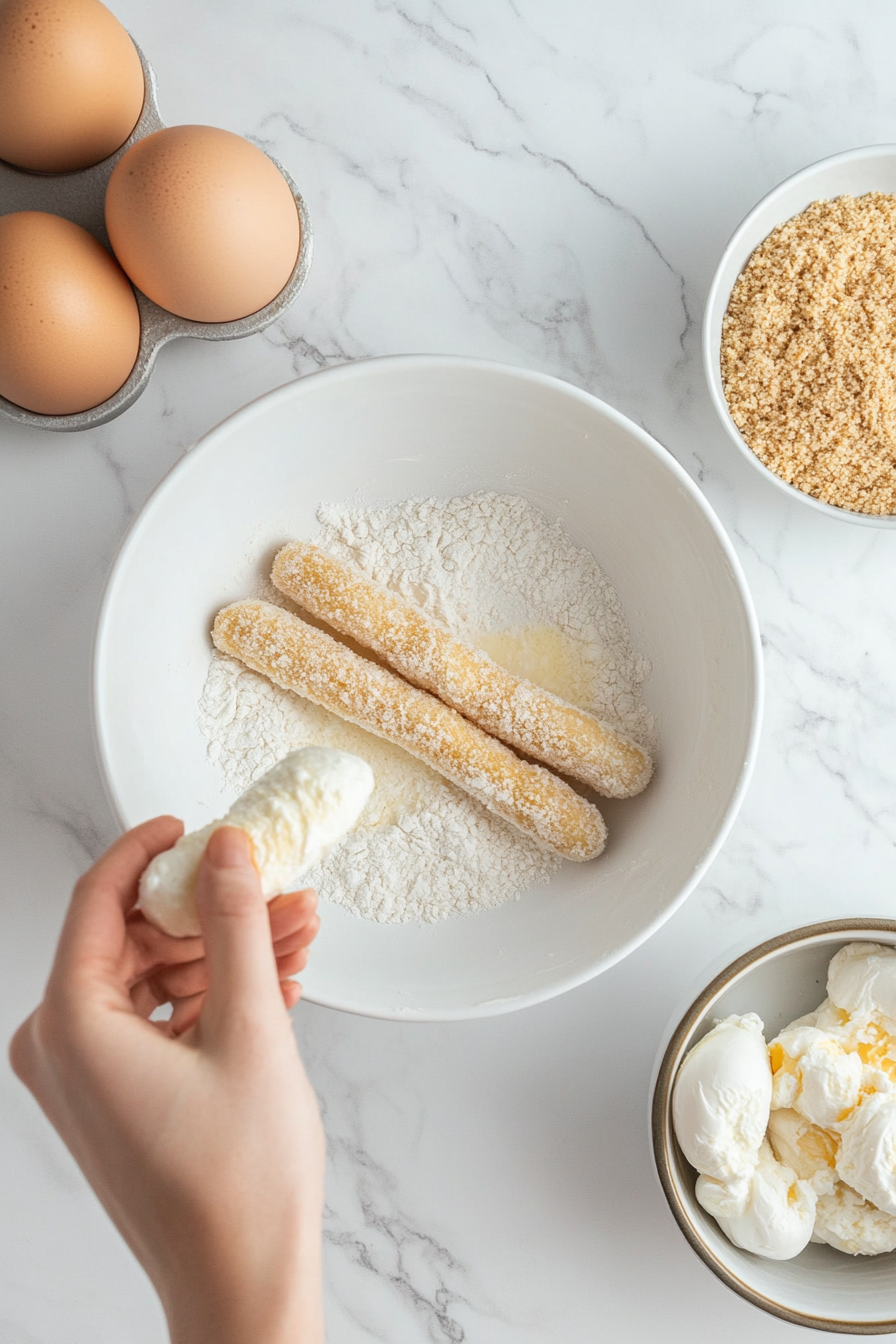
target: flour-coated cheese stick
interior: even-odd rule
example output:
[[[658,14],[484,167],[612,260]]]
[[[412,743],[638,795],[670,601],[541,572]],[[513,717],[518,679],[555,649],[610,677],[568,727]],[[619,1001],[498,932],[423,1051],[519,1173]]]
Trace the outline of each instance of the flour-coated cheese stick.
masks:
[[[315,864],[355,824],[374,786],[371,766],[353,754],[328,748],[307,747],[288,754],[237,799],[224,817],[180,838],[171,849],[156,855],[142,874],[139,885],[140,907],[149,921],[174,937],[194,936],[201,932],[195,897],[198,867],[211,833],[225,825],[240,828],[249,836],[265,899],[295,888],[302,873]]]
[[[235,657],[276,684],[298,694],[386,740],[398,744],[538,842],[566,858],[583,861],[597,856],[605,846],[606,827],[598,810],[548,770],[519,759],[514,752],[431,695],[412,686],[392,672],[360,656],[330,636],[277,606],[258,601],[240,601],[222,610],[215,620],[212,637],[218,650]]]
[[[615,729],[551,693],[507,671],[480,650],[447,632],[429,617],[346,561],[335,558],[311,543],[293,542],[284,547],[275,558],[271,579],[282,592],[318,618],[375,652],[410,682],[434,694],[488,732],[533,757],[611,797],[630,797],[640,792],[649,781],[653,769],[649,753]]]

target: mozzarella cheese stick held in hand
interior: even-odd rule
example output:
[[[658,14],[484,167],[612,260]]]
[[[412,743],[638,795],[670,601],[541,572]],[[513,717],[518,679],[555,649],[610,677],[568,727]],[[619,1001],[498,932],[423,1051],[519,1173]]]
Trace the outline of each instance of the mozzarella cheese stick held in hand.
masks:
[[[284,547],[275,558],[271,579],[282,592],[318,618],[378,654],[406,679],[434,694],[488,732],[533,757],[611,797],[630,797],[642,791],[652,775],[652,763],[648,753],[616,730],[555,695],[507,671],[482,652],[447,632],[422,612],[363,573],[353,565],[333,557],[311,543],[293,542]]]
[[[266,899],[295,888],[298,878],[354,825],[372,791],[375,779],[369,765],[356,755],[328,748],[310,747],[289,754],[238,798],[224,818],[179,839],[173,848],[154,857],[140,878],[140,906],[149,921],[176,938],[201,932],[195,904],[195,885],[198,866],[211,832],[224,825],[242,828],[252,840],[254,857]]]
[[[237,658],[278,685],[300,695],[408,751],[546,847],[567,858],[582,861],[595,857],[605,846],[606,828],[598,810],[551,772],[519,759],[512,751],[427,692],[415,688],[385,668],[358,655],[327,634],[278,607],[259,601],[242,601],[223,609],[214,621],[213,640],[219,650]]]

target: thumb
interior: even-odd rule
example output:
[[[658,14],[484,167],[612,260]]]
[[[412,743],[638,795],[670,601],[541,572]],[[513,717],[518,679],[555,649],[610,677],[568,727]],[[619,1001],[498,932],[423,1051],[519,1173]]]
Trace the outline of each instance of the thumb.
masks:
[[[253,860],[251,839],[236,827],[222,827],[210,836],[197,876],[197,907],[205,948],[209,986],[200,1016],[203,1038],[212,1042],[247,1030],[254,1035],[275,1012],[279,1020],[284,1010],[265,899]]]

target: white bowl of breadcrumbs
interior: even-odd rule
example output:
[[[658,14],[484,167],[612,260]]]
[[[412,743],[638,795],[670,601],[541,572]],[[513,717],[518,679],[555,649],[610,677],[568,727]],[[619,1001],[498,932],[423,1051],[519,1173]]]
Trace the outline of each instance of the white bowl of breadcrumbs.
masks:
[[[730,437],[754,466],[786,493],[829,515],[876,527],[896,527],[896,144],[848,151],[807,167],[775,188],[746,217],[725,248],[710,289],[703,330],[704,360],[711,397]]]

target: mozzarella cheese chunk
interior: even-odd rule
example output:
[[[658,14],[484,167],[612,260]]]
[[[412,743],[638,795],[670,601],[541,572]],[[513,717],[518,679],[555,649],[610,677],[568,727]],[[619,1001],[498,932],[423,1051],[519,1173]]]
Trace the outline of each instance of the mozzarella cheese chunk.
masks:
[[[755,1168],[768,1121],[771,1092],[771,1075],[761,1019],[753,1013],[742,1016],[734,1015],[718,1023],[687,1055],[676,1078],[672,1101],[675,1132],[686,1158],[699,1172],[718,1181],[735,1182],[749,1177]]]

